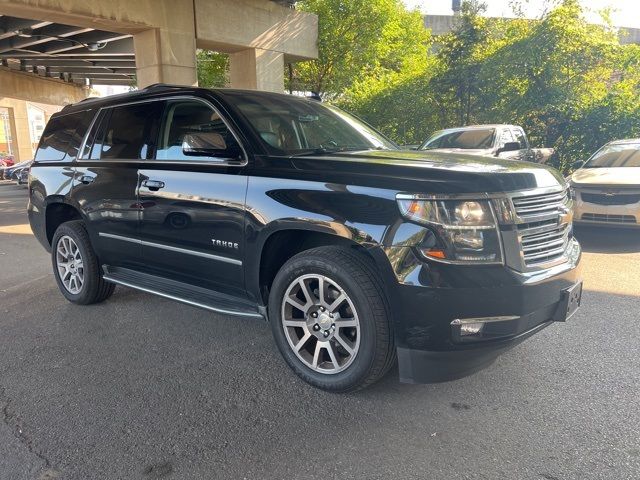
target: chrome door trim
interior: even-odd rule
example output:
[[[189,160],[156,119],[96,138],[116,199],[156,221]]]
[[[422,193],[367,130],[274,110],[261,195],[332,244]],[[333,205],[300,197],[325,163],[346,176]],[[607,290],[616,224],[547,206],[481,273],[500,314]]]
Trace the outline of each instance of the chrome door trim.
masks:
[[[76,159],[77,162],[102,162],[107,163],[114,160],[114,159],[104,160],[84,158],[84,149],[90,132],[93,127],[96,120],[102,111],[125,106],[146,103],[165,101],[187,100],[200,102],[206,105],[219,115],[221,119],[238,143],[243,153],[243,159],[237,163],[233,163],[226,159],[193,161],[146,159],[115,159],[119,163],[159,162],[163,164],[188,165],[210,165],[229,167],[242,167],[247,165],[249,157],[245,148],[238,135],[220,111],[213,103],[206,99],[192,95],[172,95],[172,96],[148,98],[99,107],[96,112],[89,128],[85,134]]]
[[[223,256],[185,249],[183,248],[166,245],[118,235],[103,232],[99,232],[99,237],[109,238],[137,244],[139,245],[152,247],[180,253],[187,254],[200,257],[241,266],[243,262],[239,260]]]

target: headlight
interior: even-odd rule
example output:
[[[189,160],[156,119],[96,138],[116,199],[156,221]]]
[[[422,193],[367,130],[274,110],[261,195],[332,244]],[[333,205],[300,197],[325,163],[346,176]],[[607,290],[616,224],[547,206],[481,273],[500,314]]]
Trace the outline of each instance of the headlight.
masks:
[[[398,205],[403,216],[411,221],[429,226],[433,234],[426,236],[419,248],[422,254],[432,259],[454,263],[502,263],[502,258],[498,230],[494,214],[489,201],[485,200],[441,200],[437,199],[429,200],[411,196],[399,195],[398,200]]]

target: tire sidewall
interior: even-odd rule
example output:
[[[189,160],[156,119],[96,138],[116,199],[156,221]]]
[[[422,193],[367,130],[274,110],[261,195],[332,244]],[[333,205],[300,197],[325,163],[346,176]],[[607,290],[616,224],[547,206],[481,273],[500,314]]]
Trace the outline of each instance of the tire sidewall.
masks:
[[[346,272],[336,263],[325,258],[309,255],[308,257],[294,258],[279,271],[274,280],[269,298],[269,317],[274,338],[278,347],[286,362],[297,374],[310,383],[326,390],[339,391],[347,391],[360,383],[368,376],[374,362],[376,351],[376,329],[374,321],[374,312],[363,291],[354,278]],[[314,371],[302,362],[293,351],[286,337],[282,323],[281,307],[284,295],[290,284],[297,278],[307,274],[318,274],[326,276],[339,285],[351,299],[358,315],[360,327],[360,343],[358,353],[352,363],[344,371],[334,374],[324,374]]]

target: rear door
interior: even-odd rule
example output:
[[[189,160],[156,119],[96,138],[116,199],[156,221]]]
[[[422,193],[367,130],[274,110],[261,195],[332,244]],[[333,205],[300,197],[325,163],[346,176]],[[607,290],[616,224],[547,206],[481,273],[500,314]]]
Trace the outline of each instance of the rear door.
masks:
[[[237,296],[245,296],[242,265],[244,244],[244,208],[248,179],[244,172],[247,158],[238,140],[213,105],[201,99],[184,97],[167,101],[162,117],[157,152],[154,159],[146,161],[140,171],[139,201],[141,208],[140,234],[146,266],[162,276]],[[183,148],[185,142],[195,143],[188,155]]]
[[[141,162],[152,156],[163,102],[142,102],[101,109],[88,135],[84,149],[76,167],[73,195],[88,220],[88,230],[101,263],[116,266],[139,266],[142,261],[142,249],[138,236],[140,206],[138,202],[137,193],[139,184],[138,171]]]

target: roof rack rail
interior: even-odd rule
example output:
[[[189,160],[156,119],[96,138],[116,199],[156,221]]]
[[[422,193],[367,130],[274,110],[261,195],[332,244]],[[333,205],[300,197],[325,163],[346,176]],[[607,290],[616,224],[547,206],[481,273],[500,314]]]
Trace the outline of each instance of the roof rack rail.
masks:
[[[161,83],[156,83],[147,86],[142,89],[140,89],[145,91],[154,89],[159,88],[184,88],[188,86],[182,85],[173,84]]]

